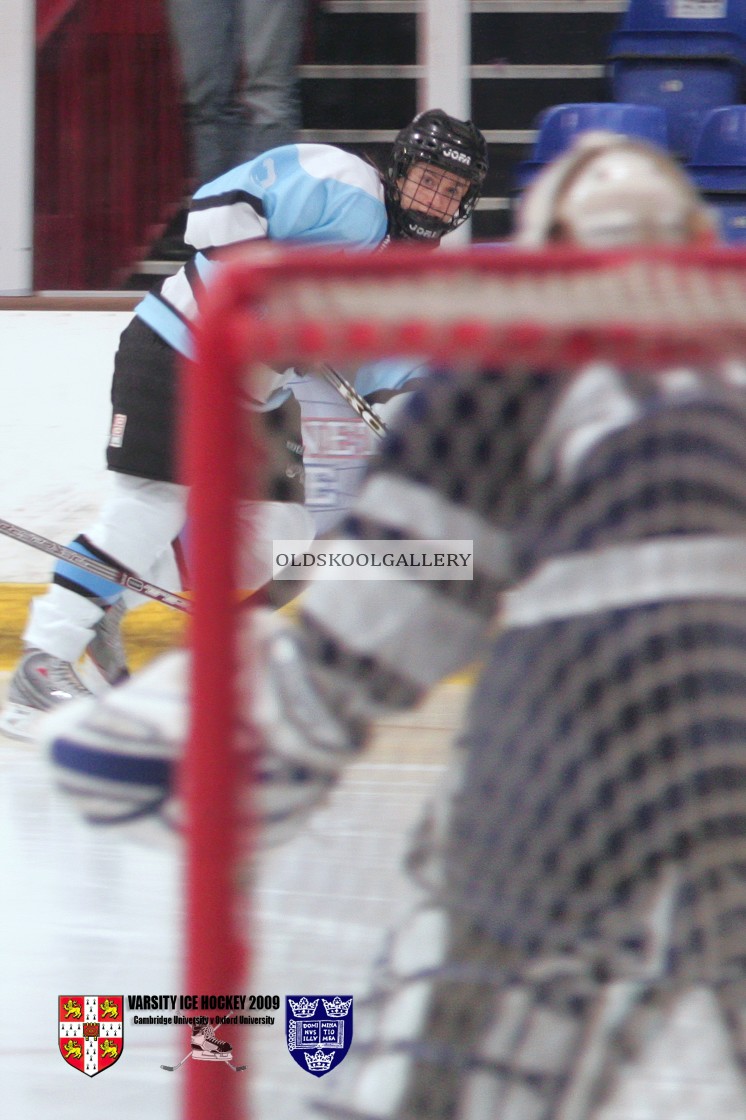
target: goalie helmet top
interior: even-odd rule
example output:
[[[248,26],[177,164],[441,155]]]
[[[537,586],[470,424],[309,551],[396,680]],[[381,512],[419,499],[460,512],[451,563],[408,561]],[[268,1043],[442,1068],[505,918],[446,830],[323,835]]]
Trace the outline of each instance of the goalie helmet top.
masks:
[[[553,242],[562,242],[594,248],[638,244],[685,244],[714,238],[714,225],[710,211],[685,173],[667,153],[651,144],[616,133],[595,131],[581,134],[570,150],[543,169],[526,191],[518,208],[517,244],[538,246]]]
[[[471,121],[463,121],[450,116],[440,109],[432,109],[419,114],[399,132],[394,142],[383,180],[392,237],[436,242],[444,235],[463,223],[470,215],[480,195],[487,171],[487,146],[484,136]],[[401,185],[416,164],[429,165],[467,182],[468,187],[455,213],[451,215],[425,214],[402,203]]]

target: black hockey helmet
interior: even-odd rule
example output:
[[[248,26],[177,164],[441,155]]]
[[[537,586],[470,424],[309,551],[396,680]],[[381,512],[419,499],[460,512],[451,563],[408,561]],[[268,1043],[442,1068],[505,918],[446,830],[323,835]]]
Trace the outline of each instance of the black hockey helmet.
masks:
[[[383,179],[392,239],[405,238],[435,242],[464,222],[470,215],[480,195],[487,171],[487,146],[484,136],[471,121],[463,121],[450,116],[440,109],[432,109],[421,113],[397,134]],[[456,213],[451,217],[424,214],[402,207],[400,185],[415,163],[429,164],[469,180],[471,184]]]

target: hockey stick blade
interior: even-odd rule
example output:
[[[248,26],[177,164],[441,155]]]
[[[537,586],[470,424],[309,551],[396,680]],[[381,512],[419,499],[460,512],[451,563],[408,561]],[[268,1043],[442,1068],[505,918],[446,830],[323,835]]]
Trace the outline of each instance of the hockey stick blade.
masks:
[[[165,1064],[161,1064],[160,1068],[166,1071],[173,1072],[177,1072],[190,1056],[193,1056],[189,1053],[181,1062],[174,1066],[170,1066]],[[240,1065],[236,1066],[229,1062],[224,1063],[235,1072],[245,1071],[247,1069],[247,1065]]]
[[[170,1072],[174,1072],[178,1071],[185,1062],[192,1056],[190,1051],[181,1062],[174,1066],[170,1066],[165,1064],[161,1064],[160,1067],[162,1069]]]
[[[90,573],[175,609],[188,613],[192,611],[192,601],[177,593],[169,591],[142,579],[133,573],[79,553],[50,539],[0,518],[0,533],[38,550],[70,563]]]

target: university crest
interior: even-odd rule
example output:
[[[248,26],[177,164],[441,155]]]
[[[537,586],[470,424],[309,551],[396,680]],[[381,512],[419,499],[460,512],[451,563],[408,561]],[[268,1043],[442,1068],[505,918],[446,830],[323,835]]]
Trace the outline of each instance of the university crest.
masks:
[[[286,1039],[289,1052],[298,1065],[307,1072],[319,1078],[339,1065],[346,1055],[352,1039],[353,1027],[353,996],[294,995],[286,997]]]
[[[124,999],[123,995],[107,996],[85,995],[63,995],[58,997],[59,1047],[62,1056],[69,1065],[90,1077],[95,1076],[109,1068],[120,1058],[123,1048],[123,1021]]]

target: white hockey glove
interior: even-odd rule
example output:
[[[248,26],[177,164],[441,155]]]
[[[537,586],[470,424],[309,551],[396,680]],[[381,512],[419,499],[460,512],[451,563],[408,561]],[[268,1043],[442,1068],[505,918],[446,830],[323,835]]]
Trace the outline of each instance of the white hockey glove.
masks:
[[[315,808],[322,804],[335,785],[341,770],[366,744],[370,719],[350,714],[333,701],[322,676],[317,676],[302,649],[297,628],[269,610],[258,610],[251,613],[252,625],[241,634],[245,661],[254,666],[250,684],[253,700],[249,717],[260,739],[259,756],[254,760],[255,776],[254,806],[260,820],[259,842],[267,847],[279,843],[297,832],[299,827]]]
[[[83,817],[92,824],[126,826],[138,837],[150,841],[163,835],[163,825],[169,831],[178,831],[181,811],[173,794],[175,783],[174,762],[180,758],[187,733],[188,707],[186,702],[187,654],[180,651],[159,658],[124,684],[95,697],[86,698],[59,705],[40,725],[39,735],[53,766],[56,785],[71,798]]]
[[[188,654],[181,652],[165,655],[127,682],[96,698],[88,698],[63,705],[45,720],[42,733],[60,789],[72,798],[79,811],[91,824],[120,826],[149,841],[157,831],[179,832],[183,813],[176,791],[177,768],[183,752],[188,718],[186,693]],[[364,744],[367,734],[366,720],[334,711],[323,684],[316,682],[302,650],[297,629],[272,611],[256,610],[248,613],[240,638],[242,654],[240,672],[246,675],[246,691],[253,699],[252,709],[240,713],[244,728],[250,720],[256,730],[259,746],[253,765],[256,780],[247,797],[258,822],[256,844],[270,846],[297,832],[305,819],[328,796],[342,768]]]

